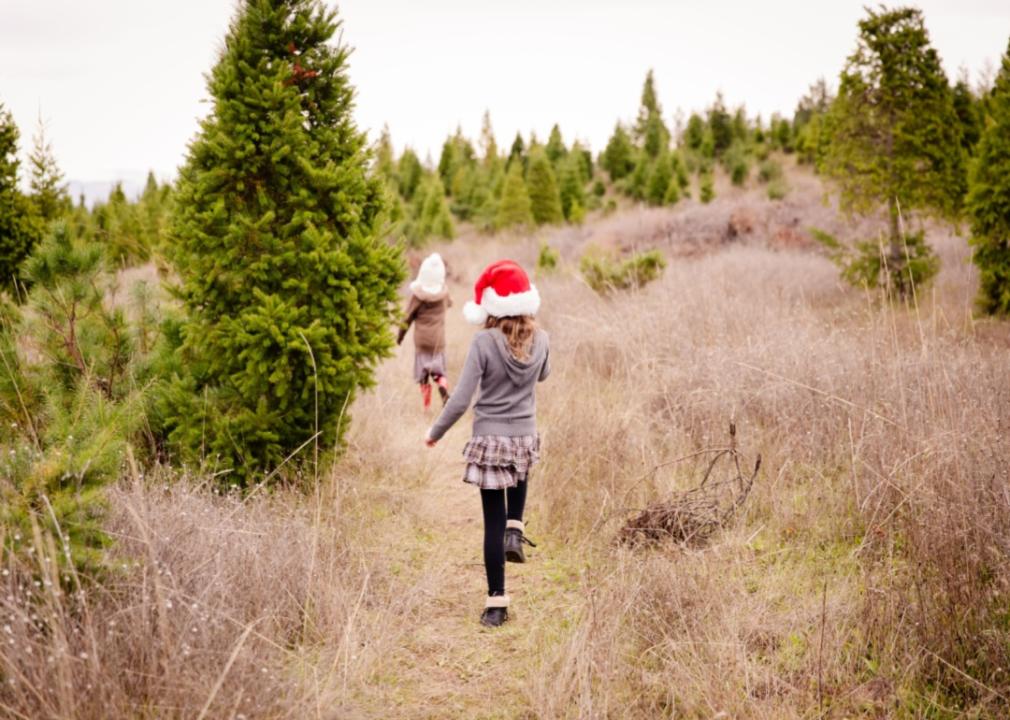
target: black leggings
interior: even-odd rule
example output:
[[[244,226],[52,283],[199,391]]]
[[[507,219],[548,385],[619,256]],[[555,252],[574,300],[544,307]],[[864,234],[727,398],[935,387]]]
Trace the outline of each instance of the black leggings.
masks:
[[[505,490],[480,489],[484,521],[484,539],[483,550],[489,595],[505,595],[505,578],[504,537],[507,520],[522,520],[528,483],[527,479]]]

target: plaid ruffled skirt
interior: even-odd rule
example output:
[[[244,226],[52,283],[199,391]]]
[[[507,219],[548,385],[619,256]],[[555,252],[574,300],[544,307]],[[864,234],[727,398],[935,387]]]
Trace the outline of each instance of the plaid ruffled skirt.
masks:
[[[464,448],[463,455],[467,462],[462,481],[478,486],[483,489],[503,489],[516,486],[520,482],[526,482],[531,467],[539,460],[540,440],[539,435],[525,435],[521,436],[473,436]]]

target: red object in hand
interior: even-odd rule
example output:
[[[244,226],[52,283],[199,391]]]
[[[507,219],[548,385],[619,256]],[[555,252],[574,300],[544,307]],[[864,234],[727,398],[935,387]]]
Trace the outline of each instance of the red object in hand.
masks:
[[[426,446],[430,448],[435,446],[437,442],[438,441],[426,437],[425,442]]]

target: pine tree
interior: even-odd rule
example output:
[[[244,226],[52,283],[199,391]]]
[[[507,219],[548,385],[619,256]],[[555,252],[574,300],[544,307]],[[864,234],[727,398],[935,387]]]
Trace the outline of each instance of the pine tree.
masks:
[[[508,158],[506,164],[506,169],[510,169],[513,163],[518,160],[522,166],[525,175],[527,159],[526,149],[521,134],[517,132],[516,136],[511,146]]]
[[[460,163],[460,158],[457,157],[457,152],[458,144],[453,136],[448,136],[444,142],[442,148],[437,169],[437,172],[443,186],[448,190],[451,186],[452,179]]]
[[[792,121],[792,135],[798,137],[806,126],[818,118],[824,116],[830,109],[833,99],[831,92],[825,79],[822,77],[810,86],[806,94],[799,100],[795,109]]]
[[[11,114],[0,105],[0,287],[9,287],[20,275],[21,265],[41,236],[42,225],[31,202],[20,191],[18,185],[19,160],[17,156],[19,132]]]
[[[715,155],[719,156],[729,147],[733,139],[733,126],[732,119],[726,108],[720,91],[708,112],[708,124],[712,137]]]
[[[575,141],[570,150],[570,154],[575,155],[579,160],[583,182],[589,182],[593,176],[593,160],[591,150],[582,147],[579,141]]]
[[[450,210],[446,198],[446,193],[437,175],[432,175],[425,182],[420,190],[416,194],[414,214],[415,220],[412,226],[408,231],[408,237],[412,245],[416,247],[422,245],[432,237],[436,237],[448,240],[454,237],[455,231]]]
[[[517,161],[510,164],[505,178],[502,196],[497,215],[496,224],[497,228],[508,228],[518,226],[532,226],[534,222],[531,207],[531,200],[523,176],[522,163]]]
[[[64,220],[56,220],[25,263],[24,272],[29,288],[26,313],[15,312],[7,302],[0,302],[0,345],[5,371],[0,376],[0,437],[6,447],[0,465],[0,525],[6,528],[4,543],[17,551],[31,544],[33,520],[60,539],[63,553],[52,561],[67,560],[80,567],[98,571],[102,558],[101,548],[108,540],[102,529],[105,487],[121,476],[127,444],[144,425],[145,379],[130,365],[136,354],[122,308],[110,307],[106,274],[102,272],[103,248],[74,236]]]
[[[868,212],[886,202],[890,224],[890,246],[887,264],[892,275],[887,284],[903,294],[911,289],[911,283],[928,278],[909,278],[905,272],[908,240],[918,235],[904,235],[899,216],[919,209],[953,217],[960,207],[966,189],[960,126],[954,111],[951,91],[936,51],[931,47],[921,12],[913,7],[893,10],[867,11],[869,16],[859,22],[860,35],[856,51],[849,57],[840,78],[840,88],[827,119],[829,138],[821,168],[838,183],[843,208]]]
[[[352,116],[354,90],[347,75],[348,48],[329,43],[340,23],[320,0],[245,0],[232,23],[217,63],[207,78],[213,107],[192,144],[180,175],[173,222],[173,257],[181,279],[177,292],[188,314],[181,333],[180,374],[170,385],[159,407],[170,443],[185,459],[207,458],[232,471],[225,479],[240,483],[276,466],[316,437],[322,447],[333,447],[343,435],[347,408],[359,390],[372,385],[374,364],[389,353],[393,344],[389,327],[396,317],[397,290],[405,272],[399,252],[376,236],[384,197],[381,181],[370,174],[366,137],[355,126]]]
[[[44,123],[40,116],[36,134],[33,140],[33,150],[29,157],[31,197],[40,218],[47,223],[65,214],[70,208],[70,201],[63,175],[57,164],[52,148],[46,137]]]
[[[398,162],[396,175],[399,192],[405,200],[410,201],[414,196],[424,172],[421,162],[414,151],[409,147],[404,150]]]
[[[482,118],[481,137],[481,146],[483,163],[486,169],[499,162],[498,149],[493,130],[489,111],[486,109]]]
[[[678,182],[674,181],[669,183],[663,201],[663,205],[674,205],[680,200],[681,194],[681,189]]]
[[[555,168],[558,168],[561,160],[567,155],[568,151],[562,137],[559,126],[556,123],[552,128],[545,149],[546,154],[549,160]]]
[[[749,141],[750,129],[747,119],[744,107],[740,106],[736,111],[733,116],[731,123],[733,141],[739,143],[744,144]]]
[[[644,153],[639,155],[638,160],[632,173],[626,181],[625,191],[632,197],[639,200],[644,199],[647,191],[649,178],[651,175],[653,161]]]
[[[144,245],[149,248],[163,247],[169,218],[171,198],[171,189],[170,185],[159,186],[153,172],[149,172],[146,180],[144,189],[137,204],[137,210],[144,237]]]
[[[657,206],[663,205],[666,201],[669,188],[671,184],[675,185],[673,178],[673,172],[669,154],[664,152],[654,162],[645,193],[645,199],[650,205]]]
[[[394,159],[394,151],[391,136],[388,125],[384,125],[378,141],[376,143],[374,153],[374,165],[377,171],[384,179],[395,180],[396,173]]]
[[[668,147],[670,136],[669,131],[662,118],[662,110],[655,90],[653,71],[649,69],[642,91],[639,112],[635,127],[635,136],[639,145],[650,158],[655,158],[660,152]]]
[[[979,306],[985,313],[1010,316],[1010,47],[1009,45],[989,99],[990,124],[982,135],[976,149],[977,153],[972,165],[970,188],[967,203],[974,247],[973,260],[980,270]]]
[[[564,218],[559,190],[554,171],[546,154],[543,150],[537,150],[530,158],[528,174],[528,189],[533,217],[536,224],[550,224],[562,222]]]
[[[635,149],[628,134],[619,121],[600,158],[599,163],[608,173],[612,181],[616,182],[630,174],[635,166]]]
[[[706,128],[704,119],[696,113],[692,113],[689,119],[685,130],[684,141],[687,147],[693,150],[700,150],[705,138]]]
[[[978,99],[974,95],[965,72],[952,88],[952,99],[955,112],[961,125],[962,137],[962,146],[968,156],[972,153],[981,135],[983,128],[983,120]]]
[[[562,208],[565,219],[572,220],[572,213],[573,207],[577,206],[581,209],[585,209],[586,201],[584,188],[586,180],[584,178],[584,166],[581,153],[577,153],[573,151],[561,162],[559,189]]]
[[[714,179],[711,172],[704,172],[700,179],[699,197],[702,203],[706,204],[712,201],[715,197],[714,186]]]

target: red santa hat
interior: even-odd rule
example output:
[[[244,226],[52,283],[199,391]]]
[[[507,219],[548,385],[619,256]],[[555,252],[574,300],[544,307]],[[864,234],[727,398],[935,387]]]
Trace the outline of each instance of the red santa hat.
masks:
[[[483,324],[489,316],[498,318],[505,317],[536,314],[541,302],[539,293],[521,266],[510,260],[500,260],[488,266],[479,277],[474,286],[474,300],[464,304],[463,313],[467,321],[476,325]]]

